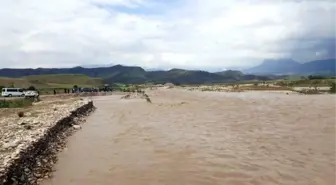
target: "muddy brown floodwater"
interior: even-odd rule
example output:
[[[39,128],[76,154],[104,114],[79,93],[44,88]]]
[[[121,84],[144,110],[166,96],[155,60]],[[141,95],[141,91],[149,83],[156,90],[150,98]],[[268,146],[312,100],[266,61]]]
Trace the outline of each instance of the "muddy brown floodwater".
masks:
[[[142,99],[122,99],[118,96],[94,97],[94,103],[98,109],[89,117],[83,128],[69,139],[68,148],[60,154],[53,178],[45,181],[42,185],[274,185],[335,185],[335,95],[313,95],[309,96],[289,95],[282,93],[253,92],[239,93],[191,92],[180,90],[156,90],[148,93],[154,104],[147,103]]]

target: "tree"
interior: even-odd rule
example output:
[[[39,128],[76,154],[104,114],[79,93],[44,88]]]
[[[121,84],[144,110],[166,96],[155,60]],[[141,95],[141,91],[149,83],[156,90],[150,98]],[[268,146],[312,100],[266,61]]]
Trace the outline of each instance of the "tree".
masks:
[[[27,90],[34,91],[37,89],[33,86],[29,86]]]
[[[330,87],[330,93],[336,93],[336,83],[334,82],[333,82]]]
[[[76,85],[73,86],[74,89],[78,89],[78,86]]]
[[[318,75],[312,76],[314,75],[309,75],[308,78],[310,80],[322,79],[326,79],[328,77]]]

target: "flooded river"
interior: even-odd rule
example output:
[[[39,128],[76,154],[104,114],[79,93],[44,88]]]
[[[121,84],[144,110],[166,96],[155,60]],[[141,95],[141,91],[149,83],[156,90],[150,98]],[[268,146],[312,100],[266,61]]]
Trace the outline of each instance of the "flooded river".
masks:
[[[274,185],[335,185],[335,96],[328,95],[304,96],[279,93],[254,92],[244,93],[192,92],[176,90],[156,90],[148,93],[154,104],[147,103],[142,99],[121,99],[119,95],[93,98],[97,109],[88,119],[82,129],[69,138],[68,148],[61,153],[52,179],[46,180],[42,185]]]

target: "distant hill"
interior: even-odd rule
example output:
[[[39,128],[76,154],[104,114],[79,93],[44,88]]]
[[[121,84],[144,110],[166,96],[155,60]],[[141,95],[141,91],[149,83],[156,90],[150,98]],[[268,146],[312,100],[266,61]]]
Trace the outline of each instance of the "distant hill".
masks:
[[[168,71],[156,71],[148,72],[146,76],[149,80],[150,81],[156,83],[165,83],[169,82],[177,84],[197,84],[223,82],[228,80],[217,74],[199,70],[192,70],[176,69],[172,69]]]
[[[329,59],[327,60],[320,60],[308,62],[301,65],[299,66],[301,67],[297,68],[297,72],[303,74],[316,74],[316,75],[320,74],[324,75],[323,74],[335,75],[336,71],[336,59]]]
[[[263,75],[268,74],[287,75],[291,75],[295,74],[300,75],[317,75],[315,74],[324,75],[335,75],[336,66],[336,60],[332,59],[313,61],[301,64],[291,59],[274,59],[270,60],[264,60],[263,63],[257,66],[243,71],[244,73],[255,74],[259,74]]]
[[[224,71],[215,73],[223,77],[230,78],[233,80],[240,80],[244,75],[241,71],[233,70],[228,70]]]
[[[118,65],[114,65],[116,66],[108,67],[86,68],[81,67],[67,68],[44,68],[30,69],[32,68],[24,69],[10,69],[8,68],[0,69],[0,76],[7,77],[11,77],[16,78],[25,76],[38,75],[59,74],[81,74],[86,75],[91,77],[106,78],[114,76],[118,74],[123,73],[125,76],[125,73],[133,73],[134,71],[145,72],[141,67],[133,67]]]
[[[27,88],[32,85],[36,87],[37,88],[70,88],[74,86],[72,85],[77,85],[82,87],[86,87],[99,86],[103,84],[103,80],[98,78],[92,78],[85,75],[77,74],[58,74],[56,75],[38,75],[28,76],[17,78],[0,77],[0,86],[9,87],[13,85],[16,87],[25,88]]]
[[[128,66],[117,65],[110,67],[86,68],[81,67],[67,68],[48,68],[26,69],[0,69],[0,76],[14,78],[23,78],[27,79],[36,78],[40,79],[39,82],[44,78],[49,77],[40,75],[62,75],[64,74],[85,75],[91,78],[98,78],[102,79],[102,83],[128,83],[132,84],[151,83],[163,83],[186,84],[220,83],[231,82],[245,80],[270,80],[277,77],[271,76],[245,75],[239,71],[230,70],[214,73],[198,70],[172,69],[168,71],[145,71],[143,68],[135,66]],[[81,84],[75,81],[71,81],[70,78],[64,78],[54,77],[59,79],[57,83],[64,81],[64,83],[75,83],[79,85]],[[26,77],[26,76],[38,75],[34,77]],[[89,83],[93,85],[97,83]],[[48,83],[54,83],[49,81],[48,81]]]
[[[296,69],[301,64],[291,59],[268,59],[266,60],[265,60],[259,65],[252,68],[248,69],[243,72],[248,73],[252,73],[258,74],[258,73],[262,74],[266,74],[285,73],[292,73],[294,69]]]

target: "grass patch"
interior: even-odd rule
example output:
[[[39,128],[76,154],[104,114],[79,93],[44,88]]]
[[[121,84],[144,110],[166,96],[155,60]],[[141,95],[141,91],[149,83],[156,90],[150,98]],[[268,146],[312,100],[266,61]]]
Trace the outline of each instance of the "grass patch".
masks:
[[[335,82],[335,79],[330,78],[328,79],[310,79],[292,80],[284,80],[275,82],[275,84],[281,86],[298,87],[320,87],[331,86],[329,85]]]
[[[18,108],[27,107],[32,105],[33,101],[32,99],[17,99],[13,100],[0,100],[0,108]]]
[[[94,87],[101,86],[103,83],[103,79],[97,78],[92,78],[88,76],[84,75],[70,74],[56,74],[54,75],[41,75],[27,76],[20,78],[14,78],[0,77],[0,86],[6,87],[27,88],[30,86],[35,86],[38,90],[42,89],[46,89],[48,93],[50,88],[51,89],[55,88],[60,90],[66,88],[71,88],[75,85],[77,85],[81,87]]]
[[[29,80],[28,81],[32,82],[39,83],[47,84],[48,86],[57,87],[64,85],[66,86],[70,84],[72,86],[67,86],[69,87],[73,87],[73,85],[78,84],[95,86],[96,85],[102,85],[103,83],[102,79],[96,78],[92,78],[85,75],[75,74],[58,74],[56,75],[42,75],[28,76],[24,77]]]
[[[267,91],[291,91],[292,89],[287,87],[283,87],[271,86],[259,86],[253,85],[255,86],[243,86],[239,87],[239,89],[244,90],[249,90],[264,91],[262,90]]]

